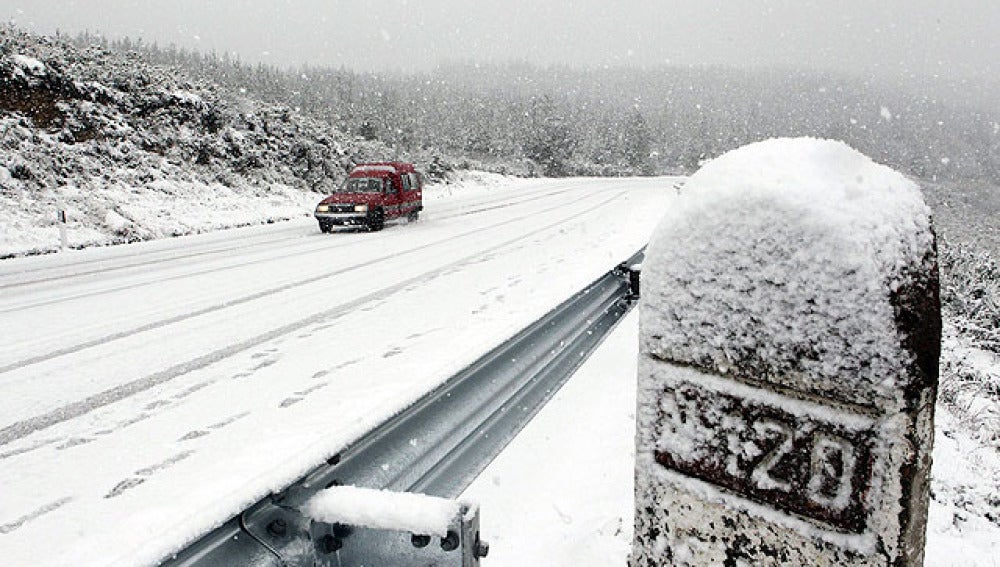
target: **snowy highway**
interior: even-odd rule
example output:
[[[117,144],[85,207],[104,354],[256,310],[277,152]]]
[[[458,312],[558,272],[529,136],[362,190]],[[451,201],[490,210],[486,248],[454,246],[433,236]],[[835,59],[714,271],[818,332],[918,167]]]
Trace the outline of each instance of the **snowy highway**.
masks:
[[[417,224],[397,223],[378,233],[348,232],[322,235],[312,219],[123,246],[4,261],[0,269],[0,485],[0,545],[9,564],[151,564],[161,560],[263,496],[290,483],[543,314],[644,245],[670,200],[672,178],[528,181],[452,195],[428,191],[425,214]]]

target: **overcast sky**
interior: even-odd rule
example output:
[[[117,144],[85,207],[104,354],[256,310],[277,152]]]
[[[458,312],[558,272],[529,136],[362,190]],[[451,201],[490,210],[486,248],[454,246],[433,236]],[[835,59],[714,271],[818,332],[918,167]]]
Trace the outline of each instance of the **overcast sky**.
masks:
[[[984,0],[499,0],[492,2],[457,0],[0,0],[0,18],[38,32],[91,30],[114,36],[142,37],[162,44],[238,53],[243,60],[295,65],[303,63],[349,67],[360,70],[428,68],[442,61],[527,61],[541,64],[558,63],[580,66],[635,64],[799,65],[865,74],[912,74],[995,79],[1000,71],[1000,1]]]

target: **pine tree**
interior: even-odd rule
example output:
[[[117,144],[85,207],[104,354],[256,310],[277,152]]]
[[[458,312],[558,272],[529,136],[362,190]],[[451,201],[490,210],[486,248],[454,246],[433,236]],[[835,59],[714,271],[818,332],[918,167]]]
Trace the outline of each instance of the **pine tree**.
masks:
[[[628,165],[647,175],[652,174],[652,165],[649,158],[651,145],[649,129],[641,112],[634,108],[624,125],[622,140],[622,148],[625,160]]]
[[[534,99],[529,114],[528,130],[522,146],[525,155],[539,165],[546,176],[562,176],[567,174],[567,164],[575,149],[576,144],[569,126],[550,96],[545,95],[540,98]]]

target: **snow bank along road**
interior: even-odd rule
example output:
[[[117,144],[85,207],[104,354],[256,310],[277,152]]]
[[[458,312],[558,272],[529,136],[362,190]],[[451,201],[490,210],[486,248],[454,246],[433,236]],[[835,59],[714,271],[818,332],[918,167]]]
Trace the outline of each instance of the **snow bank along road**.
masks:
[[[7,261],[0,268],[0,492],[0,549],[9,564],[153,564],[265,495],[288,484],[541,315],[644,245],[670,200],[672,179],[533,181],[475,196],[457,196],[431,201],[420,223],[389,226],[384,232],[321,234],[311,220],[105,249]]]

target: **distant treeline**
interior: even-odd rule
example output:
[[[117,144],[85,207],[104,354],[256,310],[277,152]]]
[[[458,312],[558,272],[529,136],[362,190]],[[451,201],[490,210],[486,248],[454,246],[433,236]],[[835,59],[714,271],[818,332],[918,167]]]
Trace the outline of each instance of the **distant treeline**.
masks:
[[[225,54],[204,53],[124,39],[111,41],[84,34],[76,42],[142,52],[152,63],[178,66],[232,91],[297,108],[342,130],[393,147],[399,155],[436,155],[460,167],[465,161],[477,166],[520,174],[572,175],[577,174],[619,175],[692,171],[704,160],[746,143],[777,136],[810,136],[843,140],[871,157],[919,177],[944,180],[983,179],[1000,183],[1000,118],[972,109],[952,105],[926,93],[901,90],[885,82],[786,69],[745,71],[715,67],[597,68],[540,67],[528,64],[487,65],[451,64],[426,73],[386,75],[323,67],[286,68],[246,63]]]

